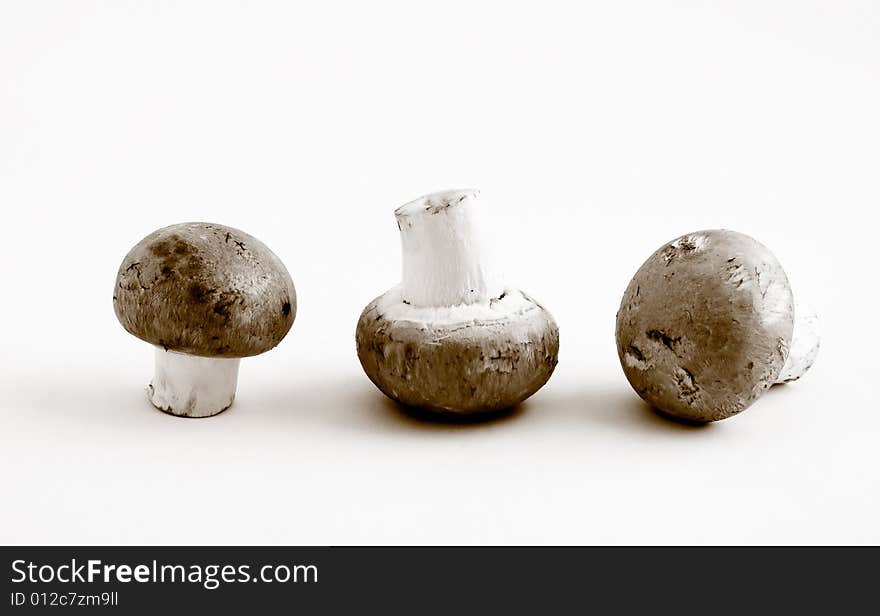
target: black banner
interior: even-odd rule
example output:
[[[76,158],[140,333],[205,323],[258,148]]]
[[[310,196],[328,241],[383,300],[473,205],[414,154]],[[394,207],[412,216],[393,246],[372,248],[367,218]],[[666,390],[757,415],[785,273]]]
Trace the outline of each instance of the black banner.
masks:
[[[86,612],[128,614],[176,613],[185,610],[256,613],[349,613],[366,609],[415,614],[442,609],[465,613],[506,609],[544,613],[596,610],[603,614],[669,610],[708,614],[733,610],[789,612],[799,606],[834,614],[876,609],[870,594],[877,577],[869,549],[747,548],[309,548],[280,547],[3,547],[3,614]]]

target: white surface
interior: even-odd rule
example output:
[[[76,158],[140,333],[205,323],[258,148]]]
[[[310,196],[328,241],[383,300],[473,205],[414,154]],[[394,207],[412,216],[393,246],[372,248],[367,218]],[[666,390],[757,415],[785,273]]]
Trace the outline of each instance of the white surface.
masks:
[[[880,414],[877,410],[876,212],[880,201],[880,12],[873,2],[635,3],[409,3],[18,3],[0,4],[0,201],[3,211],[3,346],[0,388],[0,543],[775,543],[880,543]],[[382,397],[361,371],[354,350],[354,327],[363,306],[400,280],[400,248],[393,210],[422,193],[474,185],[491,206],[508,279],[549,307],[562,329],[560,364],[550,383],[511,418],[479,425],[434,425],[406,417]],[[704,428],[683,427],[648,412],[622,377],[613,342],[614,315],[629,278],[653,249],[684,232],[720,226],[749,233],[775,250],[796,288],[823,315],[823,347],[813,370],[795,384],[775,388],[742,415]],[[152,373],[152,348],[126,334],[114,317],[110,295],[117,267],[130,246],[157,227],[186,220],[213,220],[258,236],[286,262],[296,284],[300,307],[291,333],[275,351],[242,361],[236,404],[215,419],[173,418],[152,408],[143,391]]]

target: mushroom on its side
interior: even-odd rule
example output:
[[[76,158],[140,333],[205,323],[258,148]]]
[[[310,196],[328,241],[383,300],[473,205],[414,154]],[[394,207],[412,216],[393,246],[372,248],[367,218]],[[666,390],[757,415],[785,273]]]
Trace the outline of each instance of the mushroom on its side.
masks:
[[[493,267],[481,223],[482,207],[476,190],[458,190],[432,194],[406,204],[395,212],[401,235],[403,262],[402,283],[374,300],[363,311],[356,328],[357,355],[367,375],[383,393],[402,404],[435,412],[463,415],[510,408],[526,399],[546,383],[558,362],[559,329],[549,312],[523,292],[504,285]]]
[[[296,315],[296,294],[290,275],[281,260],[257,239],[239,230],[218,224],[195,222],[177,224],[160,229],[147,236],[131,249],[119,267],[113,299],[117,319],[129,333],[155,346],[155,375],[148,388],[149,400],[158,408],[175,416],[207,417],[221,412],[231,405],[235,396],[240,358],[257,355],[274,348],[287,334]]]
[[[695,422],[719,421],[743,411],[777,381],[798,378],[810,366],[818,349],[818,337],[812,337],[809,316],[801,327],[795,328],[795,305],[789,282],[781,265],[768,249],[745,234],[724,230],[710,230],[686,234],[661,247],[639,268],[625,292],[616,319],[616,342],[620,362],[630,384],[644,400],[668,415]]]

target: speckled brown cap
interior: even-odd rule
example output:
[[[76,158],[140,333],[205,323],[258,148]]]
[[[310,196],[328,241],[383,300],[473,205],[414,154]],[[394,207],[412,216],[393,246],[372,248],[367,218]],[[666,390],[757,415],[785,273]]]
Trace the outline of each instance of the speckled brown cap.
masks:
[[[496,411],[509,408],[523,401],[539,390],[550,378],[557,363],[559,344],[559,330],[552,316],[540,304],[518,291],[508,292],[521,297],[521,308],[498,319],[463,319],[457,322],[427,323],[400,317],[390,318],[383,308],[387,295],[400,292],[393,290],[371,302],[364,310],[355,329],[358,358],[368,377],[387,396],[407,406],[443,413],[466,414]]]
[[[198,356],[235,358],[257,355],[273,348],[283,339],[291,327],[296,314],[296,294],[290,275],[281,260],[259,240],[239,230],[214,223],[194,222],[172,225],[155,231],[139,242],[125,257],[118,272],[113,298],[115,312],[120,322],[128,332],[145,341],[169,350]]]
[[[661,247],[639,268],[624,294],[616,320],[616,342],[621,365],[630,384],[643,399],[669,415],[696,422],[723,420],[747,408],[776,380],[786,360],[793,333],[793,297],[785,272],[771,251],[748,235],[726,230],[707,230],[687,234]]]

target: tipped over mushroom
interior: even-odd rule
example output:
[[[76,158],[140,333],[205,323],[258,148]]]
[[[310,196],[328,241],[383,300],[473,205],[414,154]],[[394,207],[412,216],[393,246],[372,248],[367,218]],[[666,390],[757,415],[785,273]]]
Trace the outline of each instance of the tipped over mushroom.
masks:
[[[558,360],[559,330],[551,314],[523,292],[504,286],[491,264],[480,220],[482,212],[477,190],[461,190],[431,194],[402,206],[395,213],[401,234],[403,261],[402,283],[374,300],[363,311],[356,328],[357,353],[366,374],[383,393],[402,404],[436,412],[466,414],[504,409],[524,401],[548,381]]]
[[[701,422],[721,420],[743,411],[774,383],[798,379],[809,367],[819,349],[814,317],[805,313],[803,324],[795,328],[795,305],[789,282],[781,265],[768,249],[745,234],[724,230],[710,230],[686,234],[660,248],[640,267],[625,292],[616,319],[616,340],[619,358],[627,379],[640,396],[662,412],[686,420]]]
[[[205,417],[217,414],[229,407],[234,401],[240,358],[260,354],[273,348],[286,336],[296,316],[296,295],[289,273],[279,258],[257,239],[239,230],[217,224],[196,222],[172,225],[153,232],[131,249],[119,268],[113,299],[117,319],[129,333],[155,346],[155,375],[148,388],[149,400],[158,408],[171,414],[190,417]]]

